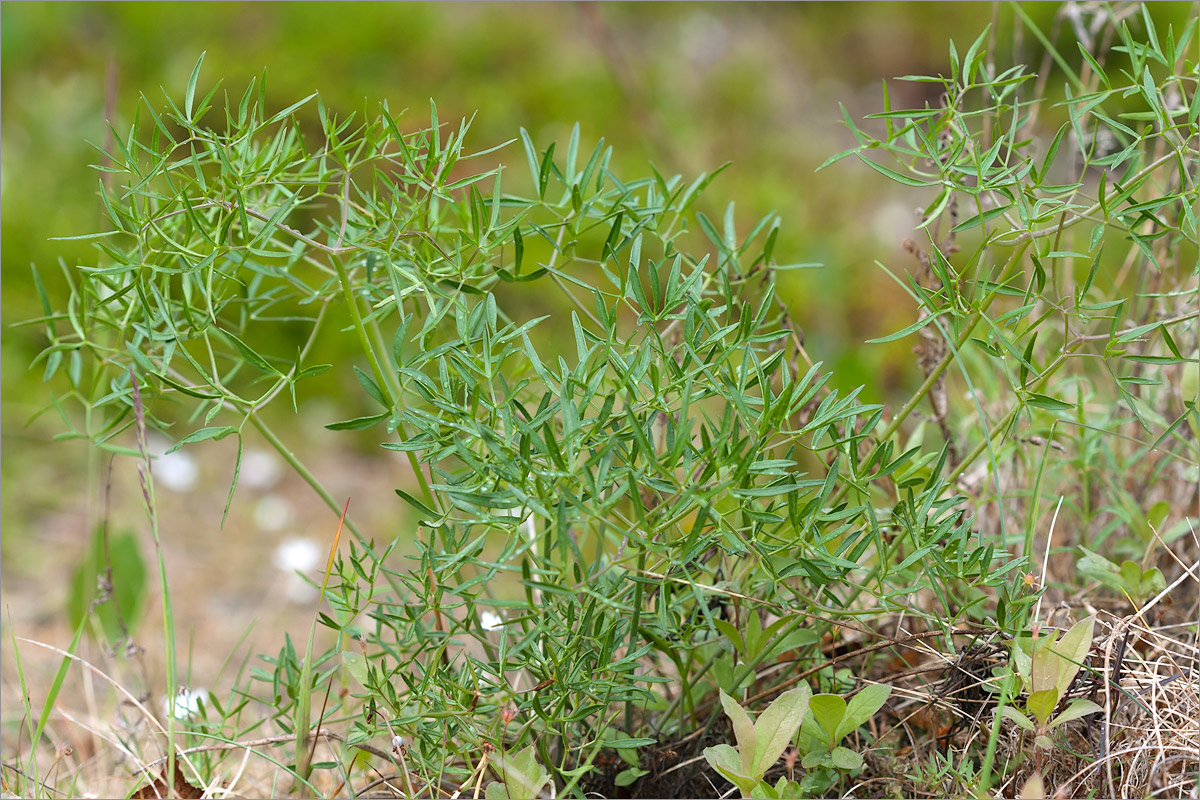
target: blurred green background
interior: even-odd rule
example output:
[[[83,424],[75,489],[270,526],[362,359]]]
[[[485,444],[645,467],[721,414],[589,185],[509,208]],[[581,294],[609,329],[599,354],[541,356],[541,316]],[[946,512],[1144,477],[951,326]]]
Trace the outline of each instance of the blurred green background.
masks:
[[[510,139],[523,125],[540,146],[566,138],[576,120],[581,124],[585,151],[601,136],[614,146],[613,170],[627,178],[649,174],[648,163],[688,179],[731,160],[732,166],[709,188],[704,210],[714,216],[733,200],[743,227],[774,209],[784,220],[776,255],[780,261],[821,262],[824,268],[787,273],[783,284],[793,317],[805,332],[808,352],[835,370],[834,385],[845,390],[865,383],[864,402],[887,402],[920,382],[909,342],[864,346],[861,342],[911,324],[915,306],[874,261],[901,272],[915,265],[901,247],[931,196],[891,184],[853,159],[813,172],[827,157],[856,144],[841,122],[840,102],[855,120],[883,108],[882,80],[888,79],[893,108],[938,103],[932,84],[890,81],[896,76],[947,72],[949,40],[963,52],[990,21],[997,41],[996,62],[1040,68],[1044,56],[1033,36],[1013,37],[1013,9],[992,3],[755,4],[313,3],[7,3],[0,7],[3,103],[0,190],[3,280],[0,292],[4,542],[10,553],[13,537],[79,498],[80,447],[41,447],[62,425],[52,412],[29,422],[50,403],[51,391],[29,365],[44,343],[40,326],[12,327],[41,313],[29,266],[36,263],[51,295],[62,301],[60,259],[71,265],[95,261],[88,242],[52,242],[49,238],[102,230],[93,144],[105,146],[107,119],[126,132],[140,95],[161,107],[163,90],[178,99],[201,52],[207,51],[201,87],[219,78],[235,98],[266,67],[269,101],[279,109],[317,90],[331,110],[372,112],[380,100],[426,120],[431,96],[445,121],[479,112],[470,142],[478,150]],[[1058,3],[1030,3],[1025,10],[1076,62],[1080,60]],[[1186,18],[1190,3],[1157,3],[1152,10],[1163,28]],[[329,381],[318,387],[334,405],[359,389]],[[514,144],[502,157],[520,169],[524,153]],[[1060,94],[1062,81],[1052,74],[1047,91]]]

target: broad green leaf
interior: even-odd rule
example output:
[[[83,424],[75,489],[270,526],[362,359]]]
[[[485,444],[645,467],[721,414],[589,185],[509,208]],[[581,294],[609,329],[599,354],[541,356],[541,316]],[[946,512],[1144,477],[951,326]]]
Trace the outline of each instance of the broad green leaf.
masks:
[[[860,768],[863,764],[863,760],[860,754],[845,747],[840,746],[833,749],[831,755],[834,766],[842,770],[848,771]]]
[[[650,770],[634,767],[630,767],[618,773],[614,781],[615,785],[619,787],[626,787],[630,786],[643,776],[650,773]]]
[[[537,761],[534,746],[530,745],[517,753],[496,757],[496,762],[502,781],[489,783],[485,791],[486,798],[497,800],[516,800],[539,797],[543,789],[550,780],[550,776]]]
[[[740,633],[734,625],[726,620],[720,619],[713,619],[713,623],[714,627],[728,638],[733,645],[737,652],[744,656],[746,653],[746,646]]]
[[[703,752],[705,759],[713,768],[737,787],[745,797],[752,796],[753,790],[760,778],[745,774],[741,754],[728,744],[720,744],[706,748]]]
[[[723,773],[739,774],[742,767],[740,754],[735,748],[727,744],[720,744],[703,749],[703,754],[705,758],[712,767]]]
[[[1139,597],[1142,581],[1142,569],[1137,563],[1129,560],[1124,560],[1120,567],[1120,575],[1125,591],[1135,598]]]
[[[1031,675],[1031,686],[1034,693],[1045,690],[1053,690],[1057,692],[1058,680],[1061,673],[1061,664],[1062,658],[1058,653],[1055,646],[1058,638],[1058,631],[1048,630],[1036,642],[1032,660]]]
[[[831,748],[838,741],[839,737],[837,733],[845,715],[847,705],[845,700],[836,694],[823,693],[814,695],[810,698],[809,709],[814,720],[824,732],[827,741]]]
[[[1135,601],[1142,602],[1165,591],[1166,587],[1165,576],[1156,566],[1142,572],[1138,591],[1135,596]]]
[[[1060,695],[1056,688],[1049,688],[1033,692],[1029,697],[1026,705],[1028,710],[1036,717],[1040,724],[1045,725],[1057,705]]]
[[[1035,728],[1033,723],[1029,718],[1014,707],[1007,705],[1000,709],[1001,715],[1005,718],[1015,723],[1022,728],[1030,732],[1034,732]]]
[[[1078,548],[1085,554],[1076,562],[1077,570],[1085,579],[1096,581],[1115,591],[1120,591],[1122,584],[1120,572],[1116,564],[1104,557],[1081,546]]]
[[[805,685],[782,693],[759,717],[754,726],[757,738],[757,748],[751,774],[762,775],[777,761],[794,737],[808,711],[808,705],[813,692]]]
[[[360,653],[352,651],[342,651],[343,663],[354,679],[366,689],[369,677],[367,659]]]
[[[1103,712],[1103,708],[1094,702],[1083,698],[1077,698],[1070,703],[1067,708],[1053,719],[1048,726],[1052,729],[1066,722],[1086,716],[1091,714]]]
[[[1200,363],[1196,363],[1200,357],[1200,353],[1193,353],[1191,360],[1182,367],[1179,382],[1180,396],[1185,401],[1196,402],[1200,391]]]
[[[1171,510],[1171,504],[1165,501],[1160,501],[1151,506],[1146,513],[1146,521],[1153,529],[1160,529],[1165,521]]]
[[[846,706],[844,717],[837,727],[835,739],[840,740],[863,724],[875,714],[883,705],[890,695],[891,687],[885,684],[872,684],[863,688],[852,697]]]
[[[1087,655],[1092,643],[1096,617],[1090,616],[1073,625],[1057,644],[1056,651],[1060,658],[1060,671],[1057,681],[1057,688],[1060,696],[1065,695]]]
[[[761,620],[757,612],[753,612],[748,615],[746,623],[746,632],[744,638],[746,645],[747,653],[752,657],[758,650],[759,639],[762,633]]]
[[[753,775],[753,767],[758,745],[757,734],[754,725],[749,716],[736,701],[722,690],[718,691],[721,703],[726,714],[731,720],[738,749],[741,759],[742,775]]]
[[[83,557],[72,572],[67,594],[68,617],[73,628],[81,626],[90,611],[99,619],[105,635],[113,639],[121,635],[123,624],[134,632],[140,623],[145,603],[147,584],[147,571],[137,539],[130,531],[106,532],[103,525],[97,525],[93,532],[90,546],[82,547]],[[104,575],[111,565],[112,598],[107,602],[96,605],[98,577]]]

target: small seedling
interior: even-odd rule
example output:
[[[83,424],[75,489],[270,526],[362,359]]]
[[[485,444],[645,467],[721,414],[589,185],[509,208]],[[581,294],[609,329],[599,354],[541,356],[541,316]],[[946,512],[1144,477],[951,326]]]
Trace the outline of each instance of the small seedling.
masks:
[[[516,753],[496,759],[496,766],[502,781],[492,781],[485,787],[485,797],[489,800],[502,800],[538,797],[550,781],[551,776],[536,760],[534,747],[531,745]]]
[[[1069,690],[1092,643],[1095,620],[1093,616],[1078,622],[1059,639],[1056,632],[1051,632],[1039,642],[1035,639],[1028,641],[1032,654],[1025,652],[1025,642],[1019,640],[1013,654],[1016,670],[1029,694],[1023,713],[1013,706],[1002,706],[1000,712],[1003,716],[1035,735],[1035,744],[1040,750],[1054,747],[1050,734],[1062,724],[1103,710],[1098,704],[1082,698],[1075,699],[1060,713],[1052,718],[1053,713]]]
[[[842,777],[862,767],[864,762],[860,754],[839,744],[843,738],[854,731],[878,711],[890,695],[891,686],[876,684],[863,688],[848,702],[838,695],[825,693],[814,695],[810,703],[811,714],[801,727],[799,749],[804,754],[801,763],[809,773],[800,785],[805,797],[821,794]]]
[[[1123,561],[1119,567],[1108,559],[1081,546],[1080,549],[1084,554],[1077,563],[1078,572],[1085,578],[1099,582],[1107,588],[1125,595],[1134,603],[1140,606],[1146,599],[1155,595],[1164,590],[1166,585],[1164,576],[1158,568],[1143,569],[1138,563],[1128,560]]]
[[[721,690],[720,695],[721,704],[732,723],[737,747],[722,744],[704,749],[704,756],[710,765],[739,789],[744,797],[764,797],[768,798],[799,797],[799,785],[783,776],[773,787],[763,781],[763,776],[780,758],[808,714],[811,691],[806,685],[783,693],[754,722],[737,701]]]

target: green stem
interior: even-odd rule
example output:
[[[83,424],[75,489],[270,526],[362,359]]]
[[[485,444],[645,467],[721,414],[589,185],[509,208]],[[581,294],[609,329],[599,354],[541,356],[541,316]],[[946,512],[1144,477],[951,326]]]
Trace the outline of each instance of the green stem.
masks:
[[[629,647],[631,651],[636,649],[642,603],[643,585],[639,580],[634,586],[633,613],[629,641]],[[647,558],[647,550],[644,544],[639,543],[639,551],[637,567],[637,575],[644,574]],[[627,732],[633,730],[633,704],[627,701],[625,712],[625,728]]]
[[[330,260],[336,270],[345,300],[351,315],[361,348],[369,363],[375,380],[383,394],[385,402],[389,408],[394,404],[394,400],[389,383],[384,376],[375,349],[372,344],[361,315],[351,283],[341,258],[334,256]]]
[[[356,301],[349,278],[341,259],[335,256],[330,259],[336,269],[346,303],[350,311],[362,350],[368,361],[377,384],[383,394],[386,405],[391,409],[396,404],[398,396],[394,394],[393,384],[384,375],[375,348],[367,331]],[[408,451],[407,458],[427,503],[432,508],[438,507],[415,453]],[[337,511],[336,502],[322,494],[331,508]],[[353,524],[348,522],[352,531],[361,538],[357,529]],[[320,494],[324,491],[309,481]]]
[[[676,707],[680,704],[683,694],[679,693],[669,703],[660,716],[660,722],[655,729],[655,734],[660,733]],[[716,661],[723,653],[717,652],[710,657],[690,679],[692,683],[699,681],[712,667]],[[695,714],[695,709],[693,704],[690,712],[694,720]],[[683,721],[681,717],[680,730],[683,731]],[[692,705],[690,697],[687,705]]]
[[[406,453],[410,465],[421,489],[423,493],[428,506],[432,509],[440,508],[435,500],[433,493],[425,477],[422,469],[415,453],[411,450]]]
[[[954,346],[942,357],[917,390],[894,416],[882,433],[876,438],[875,443],[862,463],[870,463],[884,445],[912,413],[957,356],[959,350],[966,344],[971,332],[998,295],[999,291],[994,291],[983,299],[978,309],[973,312],[963,327]],[[1028,246],[1028,242],[1024,242],[1013,251],[996,283],[1001,287],[1016,267]],[[842,483],[832,498],[830,505],[835,507],[850,489],[850,484]],[[971,458],[966,458],[962,463],[967,464],[971,463]]]
[[[978,798],[990,797],[991,776],[1000,730],[1002,717],[1001,710],[1006,704],[1005,698],[1001,697],[994,712],[993,724],[989,737],[981,770],[978,784],[975,788],[974,796]]]
[[[1002,431],[1006,430],[1013,422],[1017,414],[1026,407],[1024,403],[1019,403],[1008,412],[998,425],[994,427],[990,436],[984,437],[948,476],[948,482],[953,484]],[[1028,383],[1023,388],[1028,391],[1038,388],[1048,380],[1069,359],[1065,353],[1049,366],[1038,376]]]
[[[136,376],[131,366],[129,374],[133,389],[136,414],[137,440],[141,462],[139,468],[143,494],[143,504],[149,521],[159,574],[166,654],[167,722],[167,775],[174,775],[176,768],[176,703],[177,659],[173,612],[156,508],[155,487],[149,453],[147,449],[144,410]]]

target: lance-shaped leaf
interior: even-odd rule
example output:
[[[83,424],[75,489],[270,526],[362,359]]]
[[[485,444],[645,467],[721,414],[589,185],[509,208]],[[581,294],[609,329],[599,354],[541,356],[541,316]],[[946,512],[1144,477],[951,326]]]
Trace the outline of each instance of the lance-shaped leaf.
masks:
[[[751,775],[762,776],[779,759],[807,715],[812,694],[809,686],[805,685],[781,694],[761,715],[754,726],[757,739],[757,745]]]

